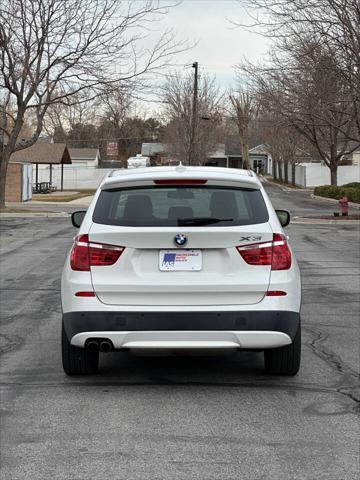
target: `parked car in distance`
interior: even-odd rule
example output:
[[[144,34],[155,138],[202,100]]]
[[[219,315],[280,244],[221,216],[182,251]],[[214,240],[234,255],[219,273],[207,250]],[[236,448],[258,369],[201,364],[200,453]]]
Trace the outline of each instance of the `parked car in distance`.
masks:
[[[130,169],[139,168],[150,167],[150,158],[145,156],[143,156],[139,154],[134,157],[130,157],[127,161],[127,168]]]
[[[80,228],[63,269],[61,293],[63,314],[62,327],[62,358],[65,372],[70,375],[95,373],[98,369],[99,353],[123,349],[133,351],[140,350],[165,351],[247,349],[264,351],[265,369],[271,375],[295,375],[300,367],[301,343],[300,308],[301,284],[298,265],[283,229],[290,221],[289,213],[285,210],[275,211],[258,177],[252,171],[211,167],[189,167],[179,166],[113,171],[103,180],[87,212],[75,212],[72,217],[73,224]]]

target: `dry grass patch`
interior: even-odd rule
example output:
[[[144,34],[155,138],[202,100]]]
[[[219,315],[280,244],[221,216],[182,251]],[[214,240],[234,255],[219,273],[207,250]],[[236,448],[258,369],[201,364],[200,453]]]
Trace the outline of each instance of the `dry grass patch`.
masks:
[[[53,213],[49,211],[38,210],[24,209],[15,208],[7,207],[5,208],[0,209],[0,213],[31,213],[29,214],[38,213]]]
[[[57,193],[56,195],[52,194],[33,194],[32,200],[36,201],[51,202],[70,202],[70,201],[86,197],[93,195],[96,191],[96,189],[79,190],[74,193],[67,194],[65,189],[61,194]],[[74,190],[70,190],[69,192],[74,192]]]

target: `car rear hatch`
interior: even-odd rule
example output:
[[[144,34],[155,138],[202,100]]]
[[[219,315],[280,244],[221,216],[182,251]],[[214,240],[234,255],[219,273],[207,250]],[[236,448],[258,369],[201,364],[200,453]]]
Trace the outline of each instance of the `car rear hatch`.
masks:
[[[270,279],[271,265],[250,265],[242,257],[236,247],[255,243],[272,241],[273,233],[268,221],[268,214],[259,188],[200,185],[185,186],[165,185],[140,187],[120,187],[102,191],[95,209],[89,235],[89,242],[125,247],[117,261],[112,265],[90,267],[94,291],[101,302],[111,305],[124,306],[202,306],[255,304],[261,301],[267,291]],[[184,245],[177,245],[176,241],[185,241]]]

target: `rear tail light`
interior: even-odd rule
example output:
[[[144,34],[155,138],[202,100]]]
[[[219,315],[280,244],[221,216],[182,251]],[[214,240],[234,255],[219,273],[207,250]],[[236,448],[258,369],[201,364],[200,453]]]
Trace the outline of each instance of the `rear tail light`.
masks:
[[[236,247],[245,262],[251,265],[271,265],[271,270],[285,270],[291,268],[291,253],[285,237],[283,234],[273,233],[273,241]]]
[[[288,245],[286,239],[285,235],[281,234],[276,234],[276,232],[273,236],[273,249],[272,266],[272,270],[285,270],[290,268],[292,260],[291,257],[291,253]]]
[[[112,265],[117,261],[124,250],[124,247],[99,243],[91,242],[89,240],[88,235],[80,235],[76,237],[70,256],[70,263],[72,270],[79,271],[90,271],[90,266],[105,266]]]
[[[208,180],[206,179],[188,179],[184,178],[186,179],[164,179],[154,180],[155,185],[201,185],[206,184]]]

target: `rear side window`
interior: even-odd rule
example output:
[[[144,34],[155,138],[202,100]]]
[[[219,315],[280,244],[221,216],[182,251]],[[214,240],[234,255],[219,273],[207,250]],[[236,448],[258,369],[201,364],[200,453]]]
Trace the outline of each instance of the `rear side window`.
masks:
[[[93,222],[101,224],[133,227],[142,226],[148,227],[165,226],[231,226],[257,224],[267,222],[269,218],[265,203],[260,191],[253,189],[233,188],[202,186],[191,187],[183,186],[148,186],[150,187],[103,190],[101,192],[93,214]]]

